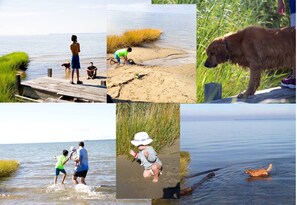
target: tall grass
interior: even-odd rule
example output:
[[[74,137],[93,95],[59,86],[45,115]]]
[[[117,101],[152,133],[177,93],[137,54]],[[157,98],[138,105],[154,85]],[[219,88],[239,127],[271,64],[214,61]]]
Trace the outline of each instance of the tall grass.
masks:
[[[161,31],[157,29],[139,29],[137,30],[130,30],[125,32],[121,35],[108,35],[107,38],[107,53],[112,53],[121,48],[136,46],[140,46],[141,44],[153,42],[159,39],[161,34]]]
[[[0,102],[11,102],[15,101],[14,98],[15,87],[16,81],[16,76],[15,78],[18,69],[25,70],[28,64],[29,58],[27,54],[22,52],[16,52],[0,57]]]
[[[180,152],[180,177],[182,178],[187,175],[189,162],[190,162],[190,153],[185,151],[181,151],[183,152]]]
[[[12,160],[0,160],[0,178],[3,177],[7,177],[9,176],[18,169],[19,165],[18,161]]]
[[[285,17],[281,17],[276,13],[277,5],[277,0],[197,0],[197,69],[196,73],[197,77],[197,102],[204,102],[204,85],[207,83],[214,82],[221,83],[223,88],[223,97],[233,96],[238,94],[246,89],[249,79],[249,71],[241,68],[236,65],[232,65],[228,63],[223,64],[213,69],[208,69],[204,67],[204,63],[207,57],[205,51],[208,45],[217,37],[224,35],[228,33],[237,31],[251,25],[256,25],[271,28],[276,28],[289,26],[289,13]],[[289,74],[287,70],[282,72],[263,72],[259,89],[264,89],[276,86],[279,86],[281,79]],[[192,3],[195,1],[189,0],[152,0],[152,3]]]
[[[133,146],[130,142],[134,137],[135,134],[142,131],[147,132],[153,140],[152,145],[157,152],[163,147],[172,145],[175,141],[180,135],[180,125],[179,104],[165,104],[143,103],[118,103],[116,113],[117,122],[117,126],[116,130],[117,136],[116,142],[117,148],[117,155],[128,155],[130,148],[136,151],[137,148]]]
[[[256,25],[274,28],[283,27],[281,26],[289,25],[288,18],[280,18],[276,12],[277,1],[273,0],[268,0],[264,1],[256,0],[207,0],[201,1],[197,4],[197,88],[197,102],[204,102],[204,85],[207,83],[214,82],[221,83],[223,88],[223,97],[233,96],[238,94],[246,89],[249,81],[249,71],[241,68],[236,65],[232,65],[228,63],[223,64],[214,69],[208,69],[204,67],[204,63],[207,57],[205,52],[206,48],[214,38],[224,35],[224,34],[237,31],[251,25]],[[266,72],[262,72],[261,83],[259,89],[263,89],[278,86],[282,78],[289,74],[285,72],[276,72],[272,73]]]

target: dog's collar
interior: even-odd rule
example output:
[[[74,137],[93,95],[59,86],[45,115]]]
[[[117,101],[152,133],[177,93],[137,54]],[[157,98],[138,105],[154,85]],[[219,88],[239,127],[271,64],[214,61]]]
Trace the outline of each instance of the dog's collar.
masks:
[[[228,41],[227,43],[226,39],[224,39],[225,46],[228,53],[228,59],[227,60],[231,59],[230,58],[229,54],[229,50]]]

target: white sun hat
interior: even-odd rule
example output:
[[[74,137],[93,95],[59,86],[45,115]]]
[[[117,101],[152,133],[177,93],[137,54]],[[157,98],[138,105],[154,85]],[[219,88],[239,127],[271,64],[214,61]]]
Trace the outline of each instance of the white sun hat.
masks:
[[[143,145],[147,145],[151,143],[153,141],[150,137],[146,132],[139,132],[134,135],[134,140],[131,141],[131,143],[135,146]]]

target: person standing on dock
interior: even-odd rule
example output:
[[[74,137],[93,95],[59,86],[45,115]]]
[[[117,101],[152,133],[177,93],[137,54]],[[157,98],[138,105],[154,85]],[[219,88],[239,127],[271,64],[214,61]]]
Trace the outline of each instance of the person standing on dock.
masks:
[[[283,87],[292,88],[290,89],[295,89],[296,87],[296,75],[294,71],[293,74],[283,79],[282,78],[281,84]],[[290,11],[290,26],[292,27],[296,27],[296,0],[289,0],[288,3],[289,3]],[[285,14],[285,0],[278,0],[278,4],[277,11],[280,15],[284,16]]]
[[[73,176],[72,179],[74,184],[78,184],[77,178],[80,177],[81,179],[81,183],[86,185],[85,180],[89,168],[88,165],[88,155],[87,151],[84,147],[84,142],[79,142],[79,148],[77,151],[77,158],[75,159],[76,163],[75,171]]]
[[[82,84],[83,82],[79,80],[79,74],[80,64],[79,55],[80,49],[80,45],[77,41],[77,37],[76,35],[72,35],[71,40],[73,42],[70,46],[71,51],[72,53],[71,66],[72,70],[71,79],[71,84],[74,84],[73,80],[74,76],[74,73],[76,69],[77,79],[77,84]]]

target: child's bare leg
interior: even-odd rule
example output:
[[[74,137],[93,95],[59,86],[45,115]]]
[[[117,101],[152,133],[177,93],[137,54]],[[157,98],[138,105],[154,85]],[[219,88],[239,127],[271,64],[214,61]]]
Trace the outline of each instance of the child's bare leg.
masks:
[[[160,164],[156,163],[155,162],[152,166],[152,168],[154,175],[153,182],[158,182],[159,172],[159,171],[161,168]]]
[[[72,180],[75,185],[78,184],[77,177],[76,176],[72,176]]]
[[[85,178],[83,177],[81,177],[81,183],[86,185],[85,180]]]
[[[76,69],[77,77],[77,81],[79,81],[79,69]]]
[[[152,176],[152,174],[151,170],[144,170],[143,175],[144,178],[148,178]]]
[[[62,180],[61,184],[62,183],[63,185],[66,178],[66,175],[68,174],[64,174]]]
[[[72,69],[71,74],[71,82],[73,82],[74,76],[74,69]]]
[[[54,180],[54,184],[57,184],[57,180],[58,176],[55,176]]]

